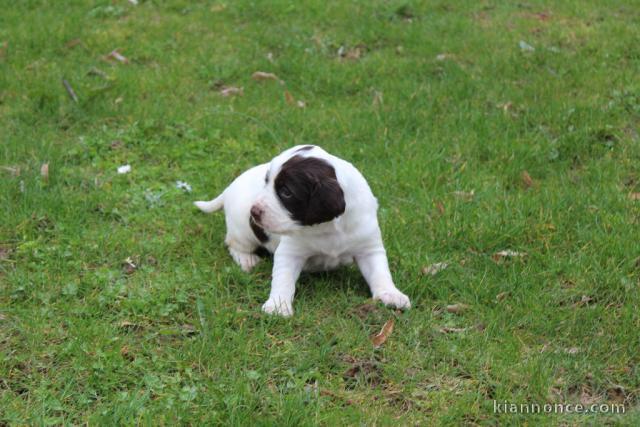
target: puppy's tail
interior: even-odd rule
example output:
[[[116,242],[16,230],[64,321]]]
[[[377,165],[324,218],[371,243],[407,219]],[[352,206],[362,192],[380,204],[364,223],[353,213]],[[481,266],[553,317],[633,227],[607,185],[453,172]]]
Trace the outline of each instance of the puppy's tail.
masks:
[[[214,212],[220,210],[224,206],[224,202],[223,193],[214,199],[210,201],[195,201],[194,204],[197,207],[203,212],[208,213]]]

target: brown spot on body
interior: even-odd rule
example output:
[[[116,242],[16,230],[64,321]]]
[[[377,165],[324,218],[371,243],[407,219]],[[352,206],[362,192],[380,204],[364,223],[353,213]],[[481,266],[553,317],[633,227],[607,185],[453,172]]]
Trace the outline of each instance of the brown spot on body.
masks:
[[[258,239],[261,243],[265,243],[269,241],[269,237],[261,226],[258,225],[253,219],[253,217],[249,217],[249,220],[250,226],[254,234]]]

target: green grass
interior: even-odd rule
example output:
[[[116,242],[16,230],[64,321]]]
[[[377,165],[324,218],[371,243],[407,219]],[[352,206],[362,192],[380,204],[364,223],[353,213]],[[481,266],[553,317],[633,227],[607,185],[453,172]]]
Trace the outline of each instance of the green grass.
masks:
[[[0,406],[0,424],[198,424],[321,425],[502,424],[634,424],[639,422],[640,202],[628,196],[640,191],[640,24],[640,8],[632,1],[505,2],[489,1],[252,2],[129,1],[4,1],[0,1]],[[300,278],[292,319],[270,318],[259,311],[268,294],[271,260],[247,275],[234,264],[225,249],[223,215],[205,216],[194,208],[191,201],[217,195],[238,173],[294,144],[316,144],[353,163],[364,173],[380,202],[379,218],[395,281],[412,299],[413,309],[402,314],[370,303],[367,286],[355,268]],[[506,415],[493,413],[493,400],[520,403],[626,403],[626,415]],[[381,349],[374,350],[369,338],[390,318],[396,318],[395,330]],[[494,263],[491,255],[507,248],[528,255]],[[244,96],[225,98],[218,93],[221,85],[244,87]],[[257,70],[275,73],[284,83],[251,80]],[[448,261],[449,267],[434,276],[422,274],[422,267]],[[129,60],[128,65],[103,59],[115,48]],[[285,90],[307,105],[302,109],[286,103]],[[469,304],[462,314],[447,313],[446,304]],[[174,188],[178,179],[194,186],[191,194]],[[128,275],[122,264],[129,256],[139,267]],[[77,93],[77,103],[64,91],[63,77]],[[132,173],[118,176],[116,167],[130,162]],[[340,46],[346,54],[360,48],[359,58],[340,58]],[[535,182],[529,189],[520,176],[525,170]],[[39,172],[45,161],[50,165],[48,181]],[[519,47],[521,39],[536,49],[530,52]],[[444,327],[467,329],[443,334]],[[470,200],[455,192],[475,192]],[[105,77],[88,73],[96,66]]]

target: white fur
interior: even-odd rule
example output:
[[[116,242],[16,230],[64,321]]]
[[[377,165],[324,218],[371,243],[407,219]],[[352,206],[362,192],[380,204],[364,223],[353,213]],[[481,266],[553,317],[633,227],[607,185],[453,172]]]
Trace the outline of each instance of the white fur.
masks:
[[[386,305],[402,309],[410,308],[409,298],[395,287],[389,270],[388,263],[377,219],[377,201],[364,178],[352,164],[330,154],[316,146],[312,149],[296,152],[302,147],[296,146],[280,154],[269,163],[260,165],[246,171],[229,185],[221,195],[209,202],[195,202],[196,206],[207,213],[224,207],[227,229],[226,243],[233,258],[245,271],[249,271],[259,260],[252,252],[261,244],[252,231],[248,220],[251,207],[255,205],[263,211],[261,224],[271,239],[264,246],[274,254],[271,293],[262,308],[265,312],[288,316],[293,315],[293,302],[296,281],[302,270],[326,270],[356,262],[370,288],[374,299],[380,300]],[[311,226],[302,226],[292,220],[289,213],[281,204],[274,190],[274,181],[282,165],[294,155],[320,158],[332,165],[344,194],[346,206],[344,213],[331,221]],[[269,180],[265,185],[265,176],[269,171]]]

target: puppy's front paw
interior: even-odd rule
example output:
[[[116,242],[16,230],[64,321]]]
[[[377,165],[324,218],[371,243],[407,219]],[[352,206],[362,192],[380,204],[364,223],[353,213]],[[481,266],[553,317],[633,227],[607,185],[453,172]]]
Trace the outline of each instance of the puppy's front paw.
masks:
[[[380,300],[385,306],[389,306],[404,310],[410,308],[411,304],[409,298],[404,294],[395,288],[394,290],[386,291],[374,296],[374,300]]]
[[[279,315],[285,317],[289,317],[293,315],[293,308],[291,302],[280,299],[270,298],[264,303],[262,307],[262,311],[269,314],[274,314]]]

